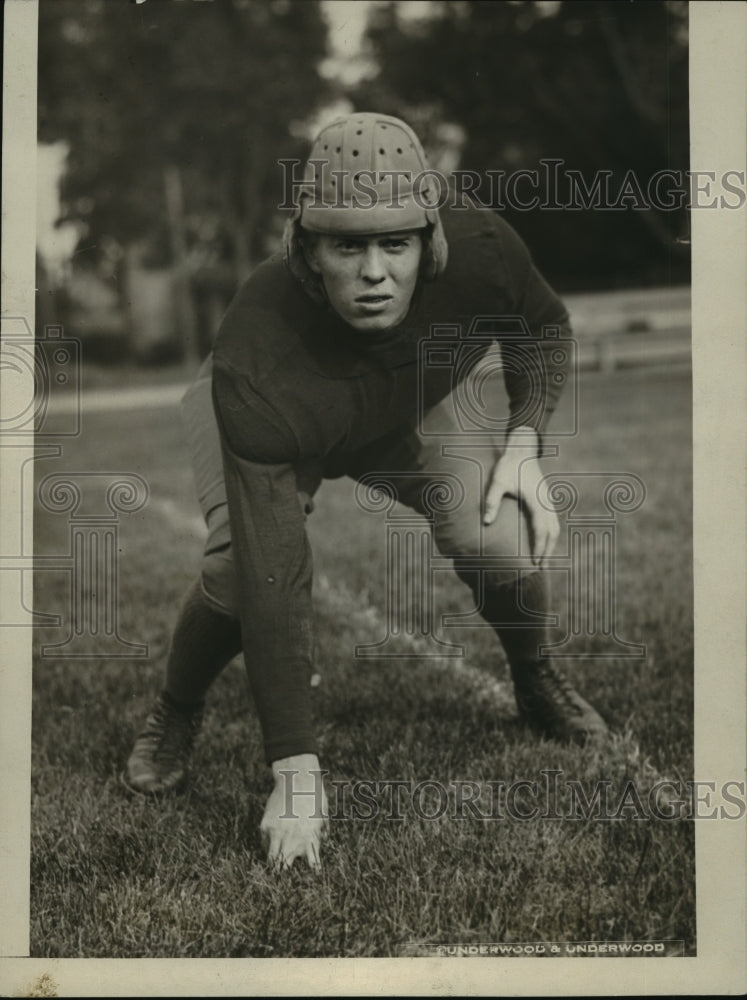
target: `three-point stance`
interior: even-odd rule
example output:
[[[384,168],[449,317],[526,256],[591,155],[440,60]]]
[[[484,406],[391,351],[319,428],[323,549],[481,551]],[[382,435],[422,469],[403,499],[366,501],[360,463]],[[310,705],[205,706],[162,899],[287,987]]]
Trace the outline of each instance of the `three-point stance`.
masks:
[[[210,530],[200,575],[188,593],[173,636],[164,686],[127,763],[126,781],[137,791],[161,792],[181,784],[210,683],[242,647],[275,783],[261,824],[271,859],[290,864],[298,856],[317,866],[325,821],[314,813],[313,796],[295,795],[296,817],[284,818],[287,779],[295,792],[314,790],[320,768],[309,702],[313,647],[312,564],[304,525],[323,477],[390,474],[400,500],[422,513],[425,492],[443,477],[459,476],[465,501],[434,519],[435,544],[473,591],[482,616],[493,625],[509,661],[519,711],[536,729],[560,739],[584,742],[604,735],[605,722],[540,651],[548,636],[537,618],[548,609],[547,561],[559,533],[556,515],[537,501],[542,436],[560,391],[557,356],[541,336],[546,324],[568,328],[567,310],[539,274],[518,234],[494,213],[465,205],[436,209],[438,191],[418,181],[427,166],[421,145],[409,126],[396,118],[366,113],[339,118],[322,131],[313,145],[295,217],[286,226],[283,254],[263,262],[240,289],[221,326],[212,356],[183,403],[202,507]],[[418,344],[437,325],[469,330],[474,316],[524,318],[541,358],[541,376],[511,364],[503,367],[510,410],[506,439],[458,459],[442,449],[439,435],[455,432],[450,395],[464,374],[443,366],[420,372]],[[462,556],[484,559],[486,569],[477,574],[459,565]],[[474,362],[488,349],[480,340]]]

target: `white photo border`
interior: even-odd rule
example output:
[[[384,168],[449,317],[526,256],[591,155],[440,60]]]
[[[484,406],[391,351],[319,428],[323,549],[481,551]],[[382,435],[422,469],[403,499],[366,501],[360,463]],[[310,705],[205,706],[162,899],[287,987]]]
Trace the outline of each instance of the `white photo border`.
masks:
[[[0,994],[40,996],[45,985],[59,996],[400,995],[637,995],[741,993],[747,985],[745,900],[747,883],[745,821],[716,820],[696,826],[697,958],[611,959],[599,962],[486,959],[457,966],[447,959],[29,959],[29,831],[31,703],[31,630],[5,628],[0,635],[0,741],[2,766],[0,879],[3,915],[0,927]],[[692,212],[693,257],[694,501],[696,780],[720,782],[745,779],[745,706],[747,699],[745,672],[745,474],[747,458],[745,429],[747,228],[743,208],[700,210]],[[2,316],[25,317],[32,330],[34,315],[37,0],[5,0],[4,57]],[[690,3],[691,170],[715,171],[746,170],[747,12],[746,4],[700,0]],[[17,487],[0,471],[0,514]],[[2,406],[12,413],[13,400],[6,396]]]

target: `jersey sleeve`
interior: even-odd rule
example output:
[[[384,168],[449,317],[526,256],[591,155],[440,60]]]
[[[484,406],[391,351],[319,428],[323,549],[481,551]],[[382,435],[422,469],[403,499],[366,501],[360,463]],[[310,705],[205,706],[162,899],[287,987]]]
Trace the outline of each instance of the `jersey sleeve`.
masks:
[[[312,726],[310,689],[314,636],[311,600],[312,562],[293,464],[299,449],[291,429],[274,407],[259,394],[241,374],[216,361],[213,376],[213,400],[220,432],[238,593],[245,662],[263,733],[267,762],[296,754],[318,752]]]
[[[540,456],[542,454],[544,434],[569,376],[570,351],[557,351],[558,341],[544,335],[545,326],[559,327],[561,336],[569,336],[571,331],[568,313],[563,303],[537,269],[524,242],[510,225],[503,221],[500,236],[508,291],[517,315],[523,316],[531,335],[530,350],[525,356],[526,363],[504,364],[504,379],[509,400],[510,415],[508,425],[508,432],[519,426],[532,426],[538,432]],[[517,357],[522,357],[519,349]]]

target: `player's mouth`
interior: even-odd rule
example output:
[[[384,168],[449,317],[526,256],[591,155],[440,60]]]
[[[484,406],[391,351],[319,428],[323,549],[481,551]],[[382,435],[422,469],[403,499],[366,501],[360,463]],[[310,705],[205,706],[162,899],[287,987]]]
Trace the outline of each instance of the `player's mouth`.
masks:
[[[361,307],[367,312],[378,311],[386,307],[393,299],[393,295],[368,293],[363,295],[356,297],[355,301],[357,305]]]

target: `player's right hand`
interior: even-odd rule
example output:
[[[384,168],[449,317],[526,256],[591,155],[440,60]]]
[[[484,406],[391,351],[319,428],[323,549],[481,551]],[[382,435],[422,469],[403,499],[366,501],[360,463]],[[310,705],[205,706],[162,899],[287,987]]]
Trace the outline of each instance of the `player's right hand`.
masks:
[[[328,804],[318,757],[313,754],[302,754],[275,760],[272,765],[275,784],[267,802],[260,829],[270,863],[278,867],[291,867],[297,858],[305,859],[311,869],[321,869],[321,844],[327,833],[328,823]]]

